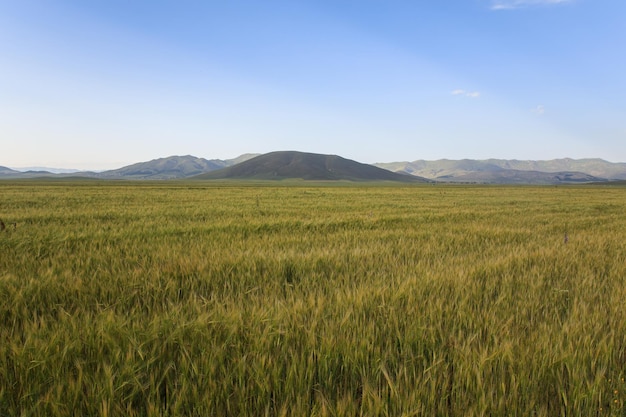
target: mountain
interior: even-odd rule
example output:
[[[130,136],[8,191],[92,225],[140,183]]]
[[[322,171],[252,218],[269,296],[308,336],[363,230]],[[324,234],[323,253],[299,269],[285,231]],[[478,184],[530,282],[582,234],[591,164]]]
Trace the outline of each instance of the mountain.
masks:
[[[433,161],[418,160],[410,162],[377,163],[376,166],[396,172],[406,173],[440,181],[455,182],[551,184],[578,182],[626,179],[626,163],[613,163],[599,159],[583,159],[577,160],[566,158],[543,161],[527,161],[494,159],[482,160],[451,160],[445,159]]]
[[[261,155],[262,154],[256,153],[245,153],[235,158],[223,161],[226,165],[226,166],[230,166],[235,165],[237,164]]]
[[[13,175],[20,174],[20,172],[9,168],[8,167],[0,166],[0,175]]]
[[[20,171],[9,168],[0,165],[0,178],[8,178],[6,179],[15,178],[25,178],[48,177],[56,175],[47,171],[39,170],[35,171],[35,170]]]
[[[192,156],[172,156],[134,164],[117,169],[100,172],[82,171],[71,172],[72,170],[65,172],[35,171],[27,171],[23,172],[0,166],[0,178],[37,178],[41,177],[64,178],[74,178],[119,179],[155,179],[159,180],[184,178],[227,167],[257,156],[259,154],[244,154],[236,158],[224,160],[215,159],[209,160]]]
[[[504,168],[531,171],[538,171],[554,173],[566,171],[581,172],[597,177],[611,179],[626,179],[626,163],[613,163],[598,158],[592,159],[578,159],[565,158],[561,159],[557,159],[541,161],[530,161],[490,159],[486,161]]]
[[[182,178],[222,168],[226,165],[221,161],[210,161],[205,159],[187,155],[188,156],[172,156],[134,164],[113,170],[105,171],[99,174],[98,177],[103,178],[147,179],[169,179]]]
[[[333,180],[366,181],[428,182],[428,180],[414,176],[394,173],[387,170],[370,165],[361,163],[334,155],[328,155],[290,151],[278,151],[261,155],[235,165],[216,171],[193,177],[199,179],[249,179],[272,180],[297,179],[326,181]]]
[[[613,163],[600,159],[573,159],[567,158],[541,161],[489,159],[483,160],[452,160],[444,159],[433,161],[418,160],[411,162],[378,163],[373,165],[367,165],[332,155],[313,154],[291,151],[264,154],[245,154],[233,159],[223,160],[215,159],[209,160],[192,156],[172,156],[134,164],[121,168],[97,173],[84,171],[72,173],[57,173],[46,170],[32,170],[24,172],[0,166],[0,178],[12,179],[23,178],[79,178],[114,179],[156,179],[160,180],[196,177],[278,179],[295,178],[321,180],[333,180],[342,179],[351,180],[430,181],[467,183],[520,184],[562,184],[626,180],[626,163]]]
[[[466,159],[460,160],[451,160],[444,159],[436,161],[429,161],[419,160],[412,162],[403,162],[381,163],[373,164],[376,166],[396,172],[401,172],[413,175],[416,175],[431,179],[437,179],[444,178],[448,179],[467,174],[477,172],[494,172],[504,170],[500,166],[483,161],[479,161]]]
[[[188,155],[186,156],[172,156],[135,164],[113,170],[106,171],[96,175],[99,178],[149,179],[174,179],[185,178],[227,167],[256,156],[256,154],[245,154],[236,158],[228,160],[223,160],[215,159],[209,160]]]
[[[84,172],[82,170],[76,169],[55,168],[43,167],[21,167],[16,169],[17,171],[22,172],[44,172],[54,174],[72,174]]]

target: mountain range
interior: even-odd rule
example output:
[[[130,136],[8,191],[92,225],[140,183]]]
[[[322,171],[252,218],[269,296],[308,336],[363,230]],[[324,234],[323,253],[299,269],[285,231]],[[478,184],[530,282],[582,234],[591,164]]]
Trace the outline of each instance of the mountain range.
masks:
[[[335,155],[327,155],[290,151],[281,151],[264,154],[245,154],[233,159],[222,160],[214,159],[209,160],[193,156],[172,156],[134,164],[117,169],[101,172],[84,171],[69,173],[57,173],[41,170],[23,172],[0,166],[0,178],[37,178],[41,177],[64,178],[123,179],[143,180],[196,179],[200,180],[227,179],[281,180],[290,179],[331,181],[338,180],[363,181],[440,182],[510,184],[559,184],[600,182],[626,180],[626,163],[614,163],[599,159],[557,159],[542,161],[528,161],[495,159],[477,160],[472,159],[400,162],[364,164]]]
[[[567,182],[584,182],[608,180],[626,180],[626,163],[613,163],[600,159],[575,159],[565,158],[541,161],[506,160],[500,159],[474,160],[467,159],[459,160],[449,160],[445,159],[433,161],[418,160],[411,162],[378,163],[374,165],[396,172],[402,172],[420,176],[431,179],[452,182],[491,182],[495,183],[510,182],[550,183]]]

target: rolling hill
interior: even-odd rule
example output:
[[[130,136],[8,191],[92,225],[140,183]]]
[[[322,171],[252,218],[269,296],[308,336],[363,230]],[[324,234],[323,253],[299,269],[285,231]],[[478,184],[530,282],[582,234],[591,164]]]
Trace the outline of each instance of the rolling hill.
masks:
[[[134,164],[117,169],[100,172],[84,171],[69,172],[29,171],[23,172],[0,166],[0,178],[42,178],[46,177],[59,178],[77,178],[116,179],[145,180],[156,180],[181,179],[230,166],[254,157],[259,154],[244,154],[236,158],[224,160],[215,159],[209,160],[192,156],[172,156]]]
[[[254,156],[251,154],[246,154],[232,160],[220,160],[218,159],[208,160],[189,155],[185,156],[172,156],[135,164],[118,169],[107,171],[97,174],[97,178],[154,179],[172,179],[185,178],[216,170],[238,163]]]
[[[194,156],[172,156],[134,164],[118,169],[100,172],[55,173],[41,170],[22,171],[0,166],[0,179],[37,178],[79,178],[149,180],[161,180],[191,178],[220,179],[302,179],[306,180],[399,181],[507,184],[562,184],[600,182],[626,180],[626,163],[614,163],[599,159],[573,159],[567,158],[541,161],[502,160],[498,159],[476,160],[470,159],[402,162],[380,163],[369,165],[350,160],[334,155],[326,155],[289,151],[280,151],[263,155],[255,154],[244,154],[236,158],[224,160],[199,158]]]
[[[527,161],[494,159],[482,160],[449,160],[445,159],[433,161],[418,160],[411,162],[378,163],[373,165],[393,171],[411,174],[438,181],[453,182],[549,184],[573,183],[624,179],[626,175],[626,163],[613,163],[598,159],[585,159],[577,160],[566,158],[544,161]]]
[[[197,179],[242,179],[275,180],[295,179],[325,181],[341,180],[358,181],[389,181],[412,182],[428,182],[428,180],[415,176],[395,173],[381,168],[347,159],[334,155],[328,155],[290,151],[278,151],[261,155],[233,166],[193,177]]]
[[[11,179],[44,177],[51,176],[56,175],[48,171],[36,170],[20,171],[9,168],[0,165],[0,179],[3,178]]]
[[[19,174],[19,172],[15,170],[8,168],[9,167],[0,166],[0,175],[12,175]]]

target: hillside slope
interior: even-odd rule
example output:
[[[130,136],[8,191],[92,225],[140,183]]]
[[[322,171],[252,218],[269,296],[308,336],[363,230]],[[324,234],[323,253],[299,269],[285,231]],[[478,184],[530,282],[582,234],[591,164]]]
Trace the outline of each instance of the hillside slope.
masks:
[[[273,180],[296,179],[325,181],[334,180],[367,181],[427,182],[427,180],[419,177],[394,173],[387,170],[370,165],[361,163],[334,155],[328,155],[290,151],[278,151],[261,155],[233,166],[194,177],[200,179],[250,179]]]
[[[101,178],[117,178],[119,177],[137,179],[163,179],[182,178],[195,175],[209,171],[219,169],[225,166],[223,163],[187,155],[188,156],[172,156],[134,164],[117,169],[103,172],[97,176]]]
[[[527,161],[494,159],[482,160],[451,160],[445,159],[432,161],[420,160],[409,162],[376,163],[376,166],[396,172],[400,172],[440,181],[457,182],[514,183],[543,184],[553,184],[573,182],[616,180],[626,178],[626,163],[613,163],[598,159],[585,159],[577,160],[566,158],[544,161]]]

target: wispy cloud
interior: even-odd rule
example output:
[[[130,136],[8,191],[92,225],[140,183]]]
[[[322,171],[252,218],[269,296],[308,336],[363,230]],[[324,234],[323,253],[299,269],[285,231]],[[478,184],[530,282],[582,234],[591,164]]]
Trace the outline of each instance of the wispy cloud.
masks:
[[[531,112],[535,114],[540,116],[544,114],[545,113],[545,109],[544,105],[537,105],[535,108],[531,109]]]
[[[492,0],[491,7],[492,10],[507,10],[516,9],[533,6],[541,6],[561,4],[570,3],[575,0]]]
[[[480,97],[480,92],[476,91],[468,91],[461,89],[456,89],[451,92],[452,96],[453,95],[459,96],[460,95],[472,98],[476,98]]]

